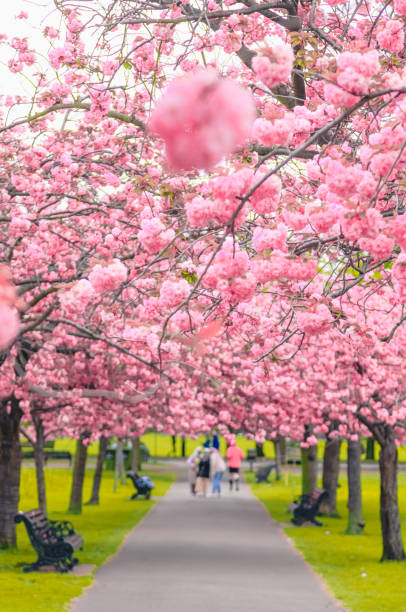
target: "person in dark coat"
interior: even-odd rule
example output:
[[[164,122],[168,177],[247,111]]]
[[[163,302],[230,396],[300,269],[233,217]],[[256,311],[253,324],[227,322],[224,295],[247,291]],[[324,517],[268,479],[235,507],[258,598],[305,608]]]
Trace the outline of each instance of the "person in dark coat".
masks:
[[[210,476],[210,457],[208,448],[204,448],[202,457],[199,462],[198,467],[196,485],[196,493],[201,495],[206,496],[208,489],[209,480]]]

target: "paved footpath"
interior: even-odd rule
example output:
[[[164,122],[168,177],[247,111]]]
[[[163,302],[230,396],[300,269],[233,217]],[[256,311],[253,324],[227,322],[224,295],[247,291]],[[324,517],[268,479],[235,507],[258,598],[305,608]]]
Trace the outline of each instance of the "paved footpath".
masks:
[[[289,543],[281,529],[270,517],[260,502],[250,494],[248,486],[242,483],[241,491],[230,493],[224,485],[222,498],[191,498],[186,482],[176,482],[168,493],[129,535],[117,555],[97,571],[95,583],[71,607],[72,612],[217,612],[312,612],[337,611],[341,609],[324,590],[321,582]]]

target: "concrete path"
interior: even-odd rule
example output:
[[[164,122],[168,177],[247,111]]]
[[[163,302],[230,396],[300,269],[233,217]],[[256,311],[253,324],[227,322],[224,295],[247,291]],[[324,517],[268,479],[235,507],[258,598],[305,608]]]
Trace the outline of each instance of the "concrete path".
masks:
[[[96,572],[96,582],[71,607],[72,612],[271,612],[312,612],[337,611],[341,609],[325,591],[321,582],[291,546],[278,525],[272,521],[263,506],[250,494],[248,486],[243,483],[239,492],[229,493],[226,486],[221,498],[191,498],[186,482],[176,482],[169,492],[131,533],[116,556]]]

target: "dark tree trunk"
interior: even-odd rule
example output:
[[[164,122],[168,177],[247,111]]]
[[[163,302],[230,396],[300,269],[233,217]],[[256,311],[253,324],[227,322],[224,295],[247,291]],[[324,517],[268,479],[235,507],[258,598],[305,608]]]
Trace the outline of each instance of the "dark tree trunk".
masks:
[[[132,440],[132,447],[133,451],[132,460],[132,472],[136,472],[140,471],[141,467],[140,441],[140,437],[133,437]]]
[[[373,437],[367,439],[366,448],[366,459],[374,461],[375,459],[375,441]]]
[[[77,440],[76,450],[73,469],[71,494],[68,513],[75,514],[81,514],[82,510],[82,504],[83,486],[85,473],[87,450],[87,446],[84,444],[82,439]]]
[[[186,456],[186,441],[185,436],[182,436],[181,453],[182,458],[185,458]]]
[[[362,508],[361,481],[361,455],[362,449],[360,441],[348,441],[347,462],[348,486],[348,522],[346,534],[356,535],[361,534],[365,526],[363,517]]]
[[[380,513],[383,544],[383,549],[382,560],[393,560],[400,561],[406,558],[403,546],[400,524],[398,501],[397,462],[398,455],[392,426],[385,426],[385,439],[381,447],[379,460],[381,485],[380,488]]]
[[[317,486],[318,467],[317,454],[317,443],[316,445],[301,449],[302,479],[302,494],[305,494],[313,492]],[[311,425],[305,425],[305,439],[312,435],[313,429]]]
[[[12,546],[16,546],[16,535],[14,517],[18,510],[20,480],[21,458],[21,448],[19,440],[19,427],[22,415],[18,400],[14,396],[0,401],[0,549],[4,549]]]
[[[45,441],[42,421],[35,412],[32,417],[36,433],[36,442],[34,446],[34,455],[36,475],[38,506],[45,514],[47,514],[46,491],[44,471],[45,459],[43,450]]]
[[[334,516],[338,516],[337,509],[337,491],[340,463],[340,455],[341,439],[328,439],[327,437],[323,459],[323,465],[322,486],[328,493],[328,498],[320,505],[320,512],[326,514]]]
[[[172,452],[175,457],[176,455],[176,444],[177,438],[176,440],[176,435],[172,435]]]
[[[280,439],[281,438],[277,437],[273,440],[275,452],[276,477],[276,480],[279,481],[281,480],[281,460],[280,443]]]
[[[91,496],[86,505],[99,505],[100,501],[99,497],[100,495],[100,490],[104,460],[109,440],[107,437],[101,436],[99,443],[99,449],[96,466],[93,479],[92,491]]]
[[[281,463],[282,465],[286,465],[287,461],[286,452],[286,438],[283,436],[279,436],[279,445],[280,451]]]
[[[261,443],[256,443],[256,449],[257,457],[264,457],[263,446],[263,444]]]

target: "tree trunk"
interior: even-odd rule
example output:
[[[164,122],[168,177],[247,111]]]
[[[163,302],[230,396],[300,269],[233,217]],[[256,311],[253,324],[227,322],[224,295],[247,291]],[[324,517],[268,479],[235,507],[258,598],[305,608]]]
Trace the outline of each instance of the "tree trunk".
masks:
[[[21,448],[19,440],[19,427],[22,414],[18,400],[14,396],[0,401],[0,549],[5,549],[12,546],[16,546],[16,534],[14,517],[18,510],[20,480],[21,458]]]
[[[286,465],[287,461],[286,452],[286,438],[283,436],[279,436],[279,443],[280,453],[281,463],[282,465]]]
[[[81,514],[82,510],[82,503],[83,487],[85,472],[87,450],[87,446],[84,444],[82,439],[78,439],[77,441],[73,472],[71,494],[68,513],[75,514]]]
[[[374,461],[375,459],[375,450],[374,445],[375,447],[375,442],[374,438],[370,437],[371,438],[367,438],[366,449],[366,459]]]
[[[317,460],[317,444],[308,448],[301,448],[302,470],[302,494],[312,493],[317,487],[317,473],[318,469]]]
[[[103,466],[104,461],[107,447],[109,442],[109,438],[102,436],[99,442],[99,449],[96,466],[93,479],[92,491],[91,496],[89,500],[86,505],[99,505],[100,501],[99,497],[100,495],[100,488],[102,476]]]
[[[43,450],[45,441],[43,425],[40,417],[34,413],[32,417],[36,433],[36,442],[34,446],[34,455],[36,475],[38,506],[40,510],[47,514],[46,491],[44,471],[45,459]]]
[[[141,462],[140,443],[140,439],[138,436],[132,438],[132,447],[133,451],[132,462],[132,471],[135,472],[139,472],[141,468]]]
[[[176,458],[176,435],[172,435],[172,453]]]
[[[347,460],[348,488],[348,522],[346,534],[356,535],[362,533],[365,525],[363,517],[362,508],[361,483],[361,441],[348,441]]]
[[[380,473],[380,513],[383,544],[383,552],[381,560],[395,560],[400,561],[406,558],[403,546],[400,524],[398,501],[397,464],[398,454],[392,427],[386,426],[385,442],[381,447],[379,459]]]
[[[257,443],[256,441],[256,449],[257,457],[264,457],[263,446],[263,444],[261,443]]]
[[[340,455],[341,439],[328,439],[327,437],[323,459],[323,467],[322,486],[328,493],[328,498],[321,503],[320,512],[326,514],[338,517],[336,502],[337,504],[337,491],[340,463]]]
[[[126,484],[126,478],[124,462],[123,448],[123,444],[122,440],[118,440],[117,443],[115,458],[115,464],[114,487],[114,492],[118,491],[117,490],[119,479],[121,484]]]
[[[182,436],[181,453],[182,458],[185,458],[186,456],[186,441],[185,436]]]
[[[302,481],[302,494],[305,494],[313,492],[317,486],[318,467],[317,454],[317,444],[306,448],[301,448]],[[305,439],[312,435],[313,431],[313,427],[310,425],[305,425]]]
[[[280,443],[280,439],[281,438],[277,437],[273,440],[275,452],[276,477],[276,480],[279,481],[281,480],[281,462]]]

